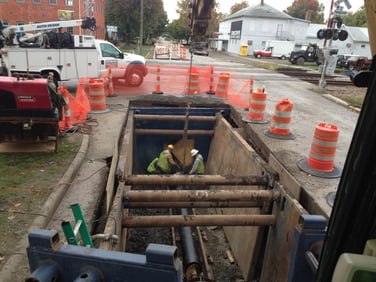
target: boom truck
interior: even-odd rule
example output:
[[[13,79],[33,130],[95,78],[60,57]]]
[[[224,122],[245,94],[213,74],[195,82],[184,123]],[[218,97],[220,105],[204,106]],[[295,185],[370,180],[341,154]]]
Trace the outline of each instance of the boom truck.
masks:
[[[0,73],[12,76],[25,74],[46,77],[51,71],[57,81],[78,80],[82,77],[91,77],[96,78],[100,76],[111,66],[114,81],[122,79],[130,86],[140,86],[148,72],[145,58],[136,54],[124,53],[111,43],[107,41],[95,39],[95,37],[90,35],[73,35],[67,32],[61,32],[62,28],[80,26],[84,29],[95,30],[95,18],[83,18],[85,19],[75,20],[48,22],[24,25],[10,26],[1,26],[0,41],[2,70]]]

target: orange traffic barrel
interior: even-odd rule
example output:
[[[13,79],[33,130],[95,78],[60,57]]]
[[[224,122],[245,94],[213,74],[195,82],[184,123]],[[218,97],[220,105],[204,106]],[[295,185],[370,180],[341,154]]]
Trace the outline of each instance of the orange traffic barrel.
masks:
[[[258,88],[255,90],[253,90],[253,79],[251,79],[250,82],[250,99],[248,112],[247,117],[243,119],[243,120],[247,122],[260,124],[267,123],[269,122],[265,118],[265,114],[266,104],[267,94],[263,88]]]
[[[290,131],[291,114],[293,107],[293,103],[286,98],[278,101],[276,105],[275,111],[272,118],[270,128],[263,133],[272,138],[288,140],[295,139],[295,137]]]
[[[334,162],[338,138],[339,134],[339,130],[337,126],[325,123],[321,123],[316,126],[312,143],[309,155],[307,159],[300,160],[297,165],[304,171],[315,176],[323,177],[328,178],[338,178],[341,174],[341,170],[335,166]]]
[[[189,75],[188,83],[187,87],[187,91],[186,91],[188,95],[195,95],[199,94],[200,90],[199,83],[200,85],[199,77],[199,73],[197,72],[190,72]]]
[[[90,105],[91,110],[90,113],[103,113],[111,111],[107,109],[106,105],[105,94],[105,90],[104,83],[102,79],[90,79],[89,82],[88,97]]]
[[[221,97],[228,97],[229,84],[230,80],[230,74],[228,73],[220,73],[218,79],[216,91],[216,96]]]

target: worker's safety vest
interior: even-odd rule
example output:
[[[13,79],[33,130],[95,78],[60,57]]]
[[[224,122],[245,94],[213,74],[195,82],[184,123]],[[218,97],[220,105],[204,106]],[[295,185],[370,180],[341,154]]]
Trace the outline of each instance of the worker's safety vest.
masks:
[[[204,174],[205,169],[203,160],[202,156],[199,156],[197,157],[199,161],[199,165],[196,172],[198,174]]]
[[[171,171],[170,163],[169,163],[167,158],[170,154],[170,152],[166,150],[164,151],[162,151],[157,162],[157,166],[164,172],[167,173]]]
[[[147,170],[147,172],[152,173],[154,173],[156,170],[155,164],[157,163],[158,159],[158,157],[157,157],[155,158],[154,158],[152,162],[148,165]]]

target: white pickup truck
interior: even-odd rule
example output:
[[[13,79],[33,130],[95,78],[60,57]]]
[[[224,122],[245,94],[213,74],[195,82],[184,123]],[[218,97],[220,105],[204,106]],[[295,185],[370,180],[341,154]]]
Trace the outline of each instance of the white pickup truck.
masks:
[[[71,35],[71,45],[68,47],[54,48],[46,44],[30,44],[26,43],[13,46],[5,46],[1,50],[2,60],[5,64],[8,71],[8,75],[22,74],[39,75],[46,77],[49,72],[53,72],[57,81],[78,80],[83,77],[98,78],[111,66],[113,80],[125,80],[126,84],[130,86],[140,86],[148,72],[145,58],[136,54],[124,53],[111,43],[107,41],[95,39],[93,36],[85,35]]]

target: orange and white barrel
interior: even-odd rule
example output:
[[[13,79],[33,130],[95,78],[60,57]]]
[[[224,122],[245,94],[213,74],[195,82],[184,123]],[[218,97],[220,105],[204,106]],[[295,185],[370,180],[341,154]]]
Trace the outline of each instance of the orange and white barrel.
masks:
[[[89,100],[91,110],[90,113],[102,113],[110,111],[107,109],[105,96],[105,90],[104,83],[102,79],[90,79],[89,82],[88,98]]]
[[[263,88],[258,88],[255,90],[253,90],[253,79],[250,79],[250,99],[248,112],[247,117],[242,120],[252,123],[257,123],[259,124],[268,123],[268,120],[265,119],[265,112],[266,106],[267,94]]]
[[[216,96],[221,97],[228,97],[229,86],[230,80],[230,74],[228,73],[220,73],[218,79],[216,91]]]
[[[198,95],[200,91],[200,82],[199,78],[200,74],[197,72],[190,72],[188,76],[188,82],[187,89],[186,93],[189,95]]]
[[[271,124],[269,129],[263,133],[268,136],[274,138],[287,140],[288,139],[295,139],[295,136],[291,133],[290,129],[291,117],[293,107],[293,103],[286,98],[278,101],[276,105],[275,111],[272,118]]]
[[[339,133],[340,132],[337,126],[330,124],[325,123],[321,123],[316,126],[310,151],[309,155],[307,160],[302,160],[298,162],[298,166],[303,170],[313,175],[318,176],[330,178],[336,178],[341,175],[341,171],[336,167],[334,163]]]

